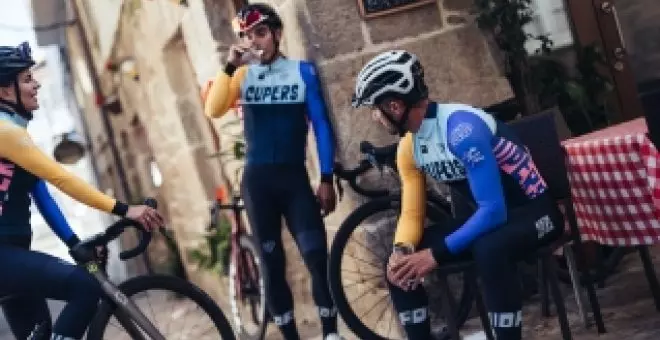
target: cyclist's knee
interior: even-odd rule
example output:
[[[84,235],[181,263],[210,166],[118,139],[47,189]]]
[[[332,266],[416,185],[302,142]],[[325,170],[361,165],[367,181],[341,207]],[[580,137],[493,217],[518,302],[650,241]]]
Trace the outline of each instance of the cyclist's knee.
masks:
[[[312,274],[318,271],[324,276],[327,268],[327,252],[323,249],[319,249],[317,248],[303,253],[303,258],[306,265]],[[323,278],[325,279],[325,275]]]
[[[487,235],[480,238],[475,241],[472,247],[472,253],[475,261],[480,269],[491,269],[496,270],[504,262],[509,261],[510,255],[510,249],[506,245],[491,238],[490,239]]]
[[[69,293],[70,301],[74,301],[95,307],[102,294],[102,289],[98,281],[86,271],[81,268],[76,268],[70,275],[67,281],[67,285]]]

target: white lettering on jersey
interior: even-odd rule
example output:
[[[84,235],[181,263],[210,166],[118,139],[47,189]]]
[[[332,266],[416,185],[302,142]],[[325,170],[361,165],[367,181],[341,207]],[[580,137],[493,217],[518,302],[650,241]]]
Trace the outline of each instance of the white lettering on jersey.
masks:
[[[462,180],[466,178],[465,164],[461,162],[459,158],[450,151],[448,143],[455,145],[466,138],[472,131],[473,127],[470,123],[459,124],[451,136],[447,136],[447,122],[450,115],[456,111],[470,111],[482,118],[494,134],[496,124],[494,118],[482,111],[467,105],[455,104],[438,104],[437,117],[425,118],[418,132],[414,134],[413,139],[414,157],[416,166],[425,173],[437,180],[443,182],[449,182]],[[471,163],[475,164],[484,159],[482,154],[473,152],[470,156]]]

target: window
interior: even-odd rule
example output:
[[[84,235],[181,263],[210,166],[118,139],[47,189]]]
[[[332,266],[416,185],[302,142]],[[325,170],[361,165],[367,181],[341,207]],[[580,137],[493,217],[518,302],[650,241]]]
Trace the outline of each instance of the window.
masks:
[[[534,12],[532,22],[525,29],[526,32],[535,36],[545,34],[553,41],[553,49],[557,49],[573,45],[573,39],[570,25],[568,19],[568,14],[565,8],[564,0],[532,0],[532,7]],[[534,39],[529,39],[526,46],[529,53],[534,54],[537,49],[541,46],[539,41]]]

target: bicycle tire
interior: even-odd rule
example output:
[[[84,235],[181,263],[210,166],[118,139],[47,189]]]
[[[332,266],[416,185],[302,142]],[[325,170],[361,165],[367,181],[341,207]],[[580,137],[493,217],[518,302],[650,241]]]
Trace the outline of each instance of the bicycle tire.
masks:
[[[262,323],[254,333],[250,333],[243,327],[243,323],[238,309],[234,286],[235,282],[233,276],[236,275],[236,268],[232,260],[229,264],[229,297],[233,321],[238,338],[242,340],[263,340],[268,326],[269,316],[268,310],[266,304],[266,297],[269,291],[266,269],[261,257],[261,253],[254,238],[248,235],[240,235],[239,242],[240,247],[252,254],[255,263],[260,274],[260,278],[261,296],[259,316],[261,317]]]
[[[344,220],[334,238],[330,251],[328,275],[330,290],[338,311],[347,327],[360,339],[379,340],[388,340],[373,331],[362,322],[351,307],[345,294],[341,280],[342,255],[350,236],[361,223],[369,217],[383,211],[398,209],[399,196],[388,196],[369,201],[355,210]],[[458,305],[456,318],[457,326],[461,327],[467,320],[476,296],[467,276],[463,281],[462,293]],[[427,200],[427,215],[432,219],[439,214],[448,214],[442,211],[444,204],[439,204],[438,199]],[[440,338],[447,338],[449,334],[445,332]]]
[[[618,266],[627,253],[626,248],[612,247],[605,251],[608,253],[603,257],[602,271],[597,269],[598,267],[590,269],[591,277],[594,282],[604,281],[613,274],[614,274]],[[567,285],[571,285],[571,278],[567,266],[561,265],[557,265],[557,272],[559,280]],[[585,279],[580,270],[580,281],[581,285],[585,285]]]
[[[222,340],[235,340],[234,332],[229,322],[220,308],[210,296],[193,284],[178,277],[163,275],[149,275],[132,278],[120,284],[119,289],[128,297],[149,290],[165,290],[179,295],[184,296],[193,301],[207,314],[217,329],[220,335]],[[103,339],[104,332],[116,308],[115,303],[106,298],[101,303],[94,318],[89,327],[87,338],[89,340],[99,340]]]

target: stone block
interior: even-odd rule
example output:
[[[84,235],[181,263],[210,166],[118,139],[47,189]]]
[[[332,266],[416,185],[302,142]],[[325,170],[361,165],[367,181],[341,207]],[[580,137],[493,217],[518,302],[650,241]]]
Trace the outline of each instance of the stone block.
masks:
[[[474,1],[472,0],[444,0],[443,3],[443,7],[445,10],[456,11],[468,11],[474,7]]]
[[[439,8],[435,3],[380,17],[369,19],[367,23],[373,43],[380,43],[418,35],[440,29],[442,28],[442,19]]]
[[[365,43],[361,27],[361,18],[355,0],[309,0],[306,4],[311,20],[310,24],[313,28],[311,42],[318,45],[320,55],[325,58],[330,58],[334,56],[362,49]]]

